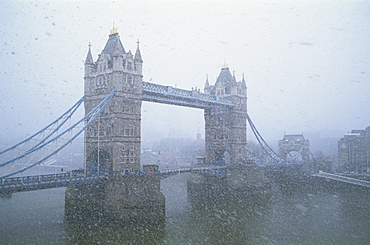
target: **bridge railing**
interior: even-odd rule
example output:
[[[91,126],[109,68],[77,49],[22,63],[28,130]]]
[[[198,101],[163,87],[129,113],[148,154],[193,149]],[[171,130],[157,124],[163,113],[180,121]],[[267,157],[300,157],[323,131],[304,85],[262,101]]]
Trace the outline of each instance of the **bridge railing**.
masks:
[[[147,82],[143,82],[142,85],[143,85],[143,89],[151,90],[156,91],[160,91],[167,92],[167,86],[160,85],[152,83]]]
[[[35,190],[49,188],[66,187],[72,185],[81,184],[92,183],[98,180],[106,178],[103,176],[86,176],[78,174],[67,172],[69,173],[50,174],[44,175],[28,176],[20,177],[6,178],[0,179],[0,193],[9,193],[23,191]]]
[[[321,177],[323,177],[329,179],[340,181],[357,185],[365,186],[366,187],[370,187],[370,182],[368,181],[356,179],[348,177],[335,174],[328,173],[321,171],[319,171],[319,173],[315,175]]]
[[[190,91],[182,89],[176,88],[172,88],[171,86],[167,86],[167,92],[170,92],[176,94],[188,96],[192,96],[192,91]]]
[[[208,94],[200,93],[199,96],[200,99],[209,100],[214,100],[215,98],[215,96],[213,95]]]
[[[195,167],[189,166],[179,166],[181,167],[169,168],[160,168],[158,171],[159,174],[175,173],[177,172],[181,173],[182,172],[196,172],[203,171],[218,170],[222,170],[226,168],[225,166],[199,166]]]
[[[157,174],[161,176],[161,179],[164,179],[173,176],[183,173],[194,172],[206,174],[215,175],[219,177],[223,177],[226,175],[218,170],[222,170],[226,169],[226,166],[195,166],[197,167],[191,166],[181,166],[179,167],[161,168],[155,173],[153,174]]]

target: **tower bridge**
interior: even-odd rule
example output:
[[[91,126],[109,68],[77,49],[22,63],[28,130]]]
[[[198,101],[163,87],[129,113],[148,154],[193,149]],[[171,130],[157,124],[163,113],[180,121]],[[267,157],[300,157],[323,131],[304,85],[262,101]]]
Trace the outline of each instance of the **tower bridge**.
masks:
[[[146,82],[142,78],[143,62],[138,42],[134,56],[130,51],[126,52],[117,32],[113,29],[106,44],[98,59],[94,63],[90,46],[85,62],[85,109],[88,113],[107,94],[114,89],[114,95],[111,101],[97,122],[92,124],[85,135],[86,169],[90,174],[96,174],[97,168],[112,173],[136,173],[140,168],[141,116],[141,107],[142,101],[146,101],[204,109],[206,152],[206,165],[237,165],[246,162],[248,156],[245,154],[246,144],[247,90],[244,76],[240,82],[236,80],[235,74],[232,75],[227,65],[223,66],[215,84],[211,86],[207,78],[203,94],[197,89],[187,90]],[[100,143],[98,149],[98,139]]]
[[[278,162],[285,160],[271,149],[259,134],[247,113],[247,88],[244,76],[238,81],[227,65],[223,66],[214,85],[210,85],[207,77],[203,93],[198,89],[185,90],[143,81],[143,61],[138,42],[134,56],[130,51],[126,52],[118,34],[117,29],[113,27],[106,44],[97,60],[93,60],[90,44],[85,62],[84,97],[69,110],[55,121],[34,135],[14,146],[1,152],[0,156],[19,148],[25,148],[17,155],[0,163],[0,167],[7,167],[8,172],[0,176],[0,193],[7,193],[47,188],[66,187],[66,216],[73,216],[77,213],[92,214],[102,213],[112,219],[137,219],[141,217],[164,217],[164,197],[160,190],[160,178],[183,172],[195,172],[200,174],[192,186],[208,186],[209,178],[203,176],[211,175],[221,177],[228,188],[235,189],[258,189],[270,185],[259,166],[246,166],[250,161],[250,155],[247,150],[247,121],[261,146],[271,158]],[[141,144],[141,109],[142,101],[159,103],[203,109],[205,124],[205,166],[176,169],[159,169],[155,166],[147,166],[143,169],[140,164]],[[74,172],[32,176],[15,176],[48,160],[76,138],[84,131],[84,165],[83,174]],[[86,116],[71,126],[65,126],[83,101]],[[66,138],[65,142],[49,153],[41,154],[37,161],[30,156]],[[45,137],[35,143],[30,143],[42,135]],[[287,147],[284,152],[298,149]],[[69,138],[65,136],[69,133],[73,134]]]
[[[66,187],[66,216],[72,216],[76,213],[94,214],[101,213],[110,218],[124,220],[141,217],[156,216],[164,217],[164,197],[160,190],[160,178],[182,172],[194,172],[228,178],[231,184],[231,174],[226,174],[228,166],[236,166],[247,162],[246,144],[247,89],[244,77],[239,81],[231,73],[228,66],[224,65],[214,85],[210,85],[207,77],[203,94],[199,89],[186,90],[143,81],[143,61],[138,41],[135,53],[126,52],[115,27],[113,28],[103,49],[95,62],[89,46],[84,65],[84,97],[62,116],[36,134],[11,148],[0,153],[0,155],[11,152],[15,149],[23,148],[19,156],[12,156],[0,164],[6,171],[1,173],[1,191],[7,192],[36,190],[45,188]],[[142,101],[159,103],[203,109],[205,122],[205,166],[196,169],[156,170],[154,174],[147,174],[140,164],[141,142],[141,109]],[[84,131],[84,172],[83,176],[66,173],[32,176],[18,176],[26,171],[47,161]],[[74,130],[78,130],[73,135],[53,151],[38,155],[41,159],[33,160],[32,154],[43,150],[65,138]],[[70,127],[66,126],[83,101],[86,116]],[[46,133],[46,137],[37,143],[32,142]]]
[[[96,61],[93,60],[90,46],[85,62],[85,109],[86,113],[96,106],[110,91],[114,90],[114,95],[102,114],[90,127],[85,134],[85,168],[88,175],[110,175],[105,186],[98,193],[104,193],[104,203],[91,197],[96,195],[96,189],[88,188],[67,189],[66,203],[73,205],[80,203],[86,207],[88,202],[102,206],[111,213],[118,213],[118,216],[130,216],[129,210],[133,208],[139,212],[137,207],[143,205],[152,207],[154,213],[164,213],[164,197],[159,188],[160,179],[157,175],[145,176],[140,176],[141,127],[141,109],[142,101],[152,102],[203,109],[205,122],[205,164],[209,166],[213,165],[222,166],[234,166],[247,162],[246,147],[247,88],[244,78],[238,82],[227,66],[223,66],[215,84],[211,86],[207,78],[203,94],[197,89],[185,90],[143,81],[143,62],[138,42],[134,56],[130,51],[126,52],[116,30],[113,29],[103,50]],[[131,190],[116,187],[131,186]],[[135,179],[128,177],[135,175]],[[149,184],[151,188],[145,187]]]

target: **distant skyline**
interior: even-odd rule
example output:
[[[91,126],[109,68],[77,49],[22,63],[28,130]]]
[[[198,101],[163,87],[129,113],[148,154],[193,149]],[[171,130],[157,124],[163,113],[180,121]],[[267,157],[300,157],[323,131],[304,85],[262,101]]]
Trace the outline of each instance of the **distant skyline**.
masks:
[[[103,49],[114,21],[126,51],[135,52],[138,39],[144,63],[143,68],[144,80],[189,90],[196,86],[203,91],[207,73],[210,83],[214,84],[224,62],[229,66],[231,71],[235,70],[237,80],[241,80],[244,72],[248,90],[248,112],[260,132],[269,141],[275,143],[285,135],[319,131],[331,131],[343,134],[353,129],[363,129],[370,124],[369,106],[370,102],[370,1],[364,1],[206,1],[49,1],[15,1],[7,0],[0,3],[0,60],[1,64],[0,81],[1,86],[0,115],[1,138],[22,137],[37,131],[59,116],[83,95],[84,60],[91,42],[94,61]],[[171,134],[183,138],[195,138],[197,132],[204,134],[203,110],[155,104],[144,102],[142,109],[142,139],[154,139]],[[254,137],[248,132],[249,139]]]

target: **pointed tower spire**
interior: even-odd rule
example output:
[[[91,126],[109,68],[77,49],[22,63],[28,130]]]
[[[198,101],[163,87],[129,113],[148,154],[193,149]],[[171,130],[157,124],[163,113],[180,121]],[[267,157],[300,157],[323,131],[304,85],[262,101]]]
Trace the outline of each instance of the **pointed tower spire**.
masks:
[[[208,74],[206,74],[206,79],[205,88],[209,88],[209,85]]]
[[[94,63],[93,58],[91,52],[91,45],[89,42],[89,48],[87,56],[84,64],[85,68],[85,77],[86,77],[90,76],[93,72],[94,68]]]
[[[142,61],[141,53],[139,47],[139,43],[140,43],[138,39],[137,43],[137,47],[134,58],[135,69],[138,74],[142,75],[143,59]]]
[[[137,42],[137,47],[134,58],[135,62],[140,61],[138,62],[143,62],[141,55],[140,48],[139,50],[139,45],[140,43],[138,39]]]
[[[210,93],[210,89],[211,89],[209,84],[208,75],[207,73],[206,75],[206,81],[204,89],[204,93],[208,93],[206,94]]]
[[[125,55],[126,53],[126,52],[120,40],[120,39],[119,35],[117,31],[117,26],[116,28],[113,21],[113,27],[110,31],[110,34],[107,42],[102,52],[103,53],[109,55],[109,58],[119,55]]]
[[[91,45],[89,42],[89,46],[88,44],[89,48],[88,52],[85,62],[85,64],[92,64],[94,63],[93,60],[91,52]]]
[[[242,85],[245,89],[246,88],[246,84],[244,76],[245,75],[243,72],[242,77]]]

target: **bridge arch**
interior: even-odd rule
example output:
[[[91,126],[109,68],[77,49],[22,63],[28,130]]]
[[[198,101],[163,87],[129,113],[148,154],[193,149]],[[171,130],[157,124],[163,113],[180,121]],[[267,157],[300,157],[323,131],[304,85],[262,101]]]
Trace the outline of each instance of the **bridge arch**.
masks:
[[[230,164],[231,157],[229,152],[228,151],[223,149],[219,149],[214,151],[214,164],[212,165],[221,166],[229,166]]]

